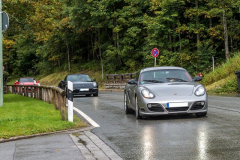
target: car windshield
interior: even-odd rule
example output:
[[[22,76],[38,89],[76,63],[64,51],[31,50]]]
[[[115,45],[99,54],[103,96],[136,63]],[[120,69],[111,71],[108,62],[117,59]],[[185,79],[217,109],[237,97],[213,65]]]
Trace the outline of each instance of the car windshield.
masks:
[[[21,77],[20,82],[34,82],[34,79],[32,78],[22,78]]]
[[[177,82],[192,82],[192,79],[188,72],[184,70],[176,69],[165,69],[163,70],[156,70],[148,71],[141,73],[140,78],[139,80],[140,84],[153,83],[160,83]]]
[[[91,82],[91,78],[87,75],[70,75],[67,77],[67,81],[76,82]]]

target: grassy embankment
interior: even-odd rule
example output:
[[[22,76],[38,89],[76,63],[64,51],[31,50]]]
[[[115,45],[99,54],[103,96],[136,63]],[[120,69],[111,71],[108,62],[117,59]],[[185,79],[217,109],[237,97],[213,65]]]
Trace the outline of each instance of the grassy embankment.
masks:
[[[70,73],[66,71],[63,71],[59,72],[53,73],[41,79],[40,80],[41,85],[51,85],[58,86],[59,82],[65,78],[65,76],[69,74]],[[92,79],[96,79],[96,80],[98,83],[100,88],[103,88],[103,84],[105,83],[105,75],[104,75],[102,80],[102,77],[101,70],[97,71],[85,70],[81,71],[75,72],[73,73],[84,73],[89,75]]]
[[[203,79],[202,84],[204,84],[209,94],[231,94],[238,93],[237,80],[235,73],[235,72],[240,70],[240,52],[238,53],[237,53],[225,63],[222,64],[222,65],[215,69],[215,71],[204,75]]]
[[[12,94],[4,94],[4,102],[3,107],[0,107],[0,114],[1,112],[0,121],[0,139],[2,138],[7,139],[11,137],[26,135],[30,135],[34,134],[51,132],[56,131],[76,128],[83,127],[87,126],[87,124],[75,116],[73,123],[66,121],[62,121],[61,118],[60,111],[55,109],[53,104],[46,103],[42,101],[28,97]]]

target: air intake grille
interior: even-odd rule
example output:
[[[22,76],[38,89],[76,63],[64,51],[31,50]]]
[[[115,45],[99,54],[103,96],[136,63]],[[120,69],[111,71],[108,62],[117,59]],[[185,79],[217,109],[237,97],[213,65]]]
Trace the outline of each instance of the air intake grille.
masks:
[[[198,102],[194,102],[194,103],[191,108],[191,110],[199,110],[203,108],[205,104],[205,103],[200,101]]]
[[[164,110],[160,104],[155,103],[151,103],[151,104],[148,104],[148,109],[151,111],[156,112],[164,112]],[[149,105],[151,105],[151,107],[149,107]]]

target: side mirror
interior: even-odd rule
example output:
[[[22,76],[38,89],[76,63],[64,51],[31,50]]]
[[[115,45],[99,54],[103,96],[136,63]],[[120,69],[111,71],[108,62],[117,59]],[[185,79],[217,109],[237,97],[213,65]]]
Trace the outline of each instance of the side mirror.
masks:
[[[40,83],[40,81],[35,82],[38,83]]]
[[[94,82],[97,80],[95,79],[91,80]]]
[[[198,76],[194,76],[196,77],[192,80],[197,81],[201,81],[202,79],[202,78]]]
[[[137,82],[135,79],[132,79],[130,80],[126,83],[133,85],[135,84],[136,86]]]

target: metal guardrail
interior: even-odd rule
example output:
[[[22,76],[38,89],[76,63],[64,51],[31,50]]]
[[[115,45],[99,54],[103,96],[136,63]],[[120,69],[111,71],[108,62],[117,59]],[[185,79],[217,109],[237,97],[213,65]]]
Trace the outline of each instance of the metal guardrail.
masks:
[[[104,84],[104,88],[109,89],[124,89],[127,82],[128,81],[131,79],[137,78],[136,77],[138,73],[126,73],[124,74],[106,74],[106,83]]]
[[[9,91],[9,90],[14,94],[16,94],[24,96],[32,97],[36,99],[42,100],[49,103],[54,104],[55,108],[61,112],[62,120],[67,120],[66,105],[66,96],[65,98],[66,93],[65,91],[58,87],[54,86],[44,86],[22,85],[5,85],[7,91]]]
[[[123,74],[106,74],[106,82],[107,84],[112,83],[125,83],[129,80],[135,78],[137,75],[137,73],[127,73]]]

